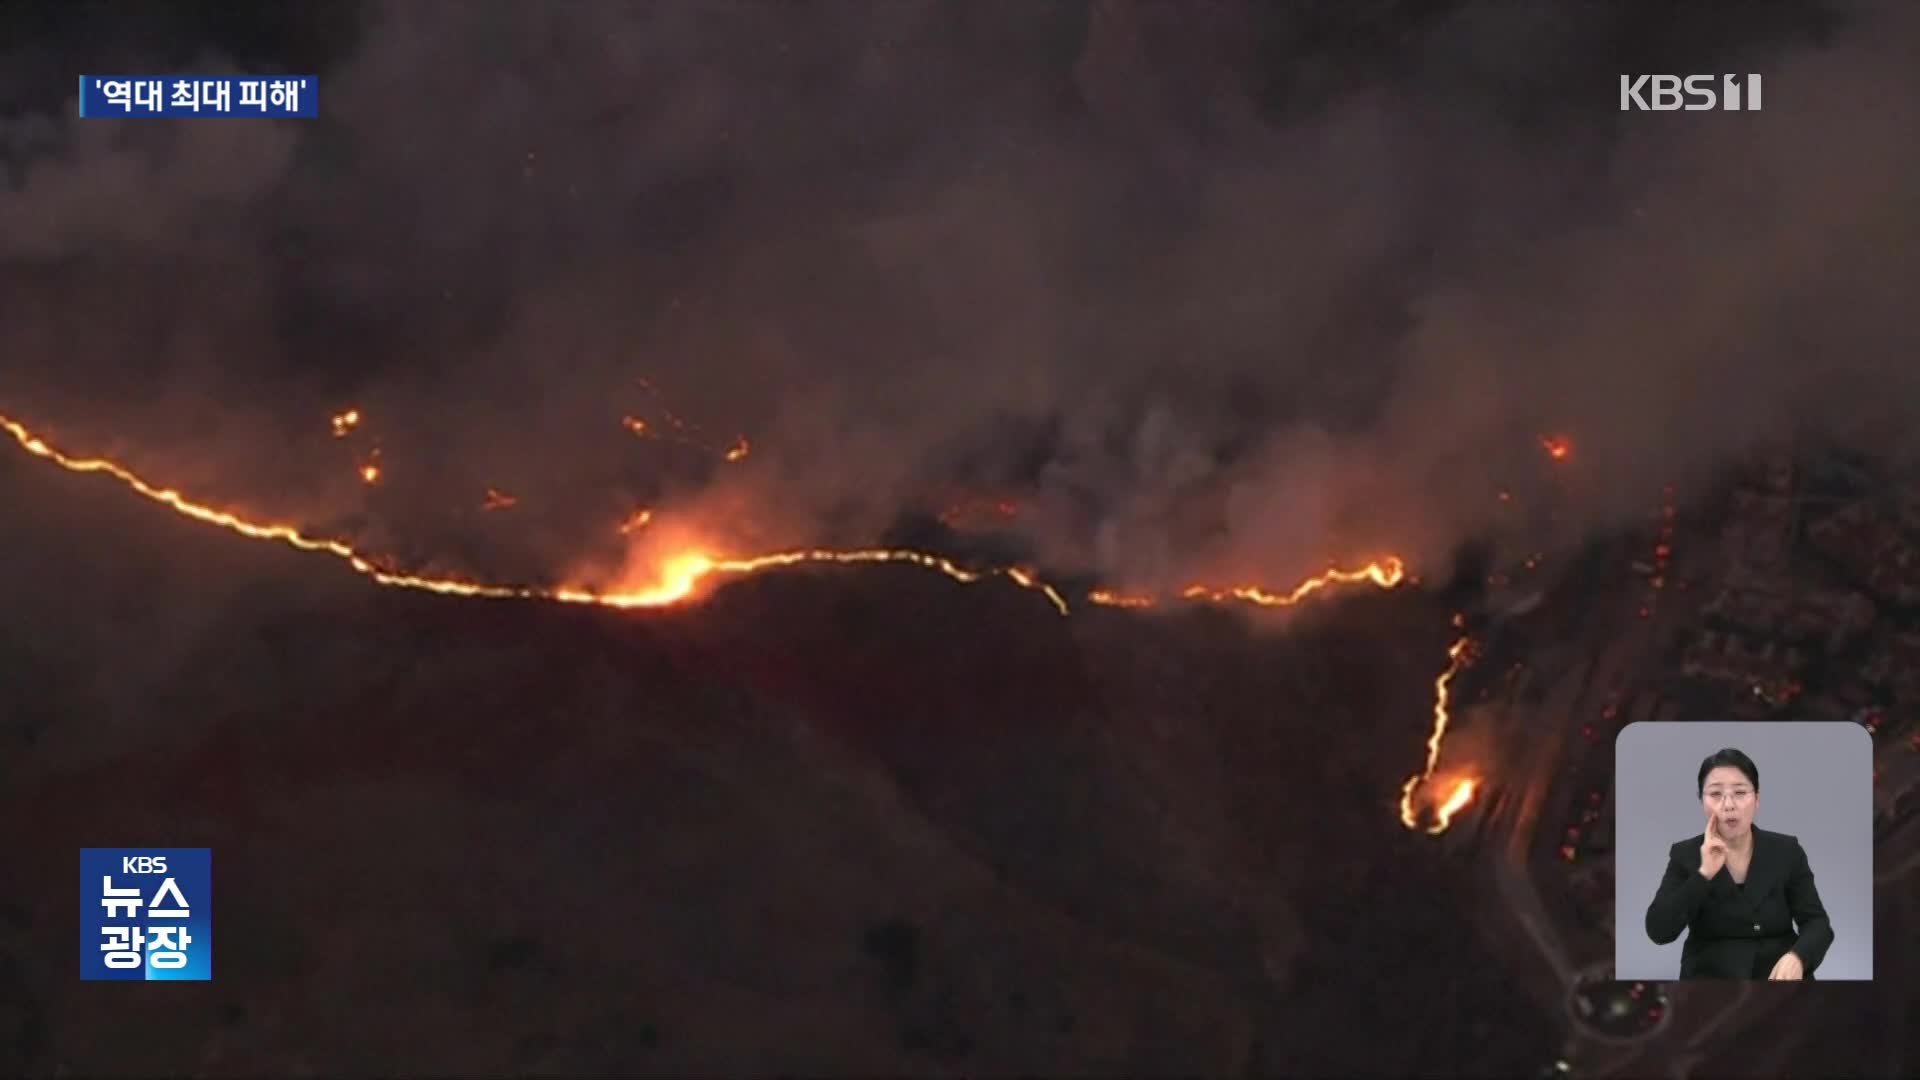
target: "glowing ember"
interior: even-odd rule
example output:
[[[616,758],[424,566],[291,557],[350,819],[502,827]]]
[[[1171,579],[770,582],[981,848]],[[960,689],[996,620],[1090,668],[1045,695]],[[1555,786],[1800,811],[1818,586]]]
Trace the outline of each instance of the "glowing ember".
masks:
[[[1567,460],[1571,453],[1571,444],[1569,439],[1563,436],[1545,436],[1540,439],[1540,444],[1552,460],[1559,461]]]
[[[622,416],[622,426],[639,438],[691,447],[706,452],[715,454],[728,463],[738,462],[748,457],[752,448],[744,434],[722,449],[696,436],[696,429],[668,411],[664,415],[667,430],[663,432],[641,417],[630,415]]]
[[[645,527],[652,521],[653,513],[651,509],[642,508],[634,511],[623,520],[619,528],[621,534],[626,535]]]
[[[358,473],[363,483],[371,486],[377,484],[382,478],[382,469],[376,462],[370,461],[359,467]]]
[[[623,426],[636,437],[691,447],[716,456],[726,463],[739,462],[749,456],[751,445],[746,435],[739,435],[724,446],[709,439],[699,426],[685,420],[664,404],[660,390],[646,378],[636,378],[635,383],[654,403],[648,413],[656,417],[653,421],[629,412],[620,419]]]
[[[997,519],[1002,520],[1014,518],[1019,512],[1019,504],[1012,499],[975,496],[963,496],[938,515],[940,521],[950,526],[961,527],[978,524]]]
[[[493,488],[488,488],[481,508],[485,511],[493,511],[509,509],[517,505],[518,498]]]
[[[1153,607],[1156,601],[1150,596],[1135,594],[1127,594],[1105,589],[1098,589],[1089,593],[1087,598],[1089,602],[1097,605],[1121,608],[1141,609]]]
[[[1009,499],[995,499],[980,497],[965,497],[950,506],[938,515],[940,522],[957,529],[978,528],[995,528],[1015,518],[1019,512],[1019,504]]]
[[[348,435],[360,422],[361,417],[358,409],[351,409],[330,418],[330,424],[332,433],[335,438],[342,438]]]

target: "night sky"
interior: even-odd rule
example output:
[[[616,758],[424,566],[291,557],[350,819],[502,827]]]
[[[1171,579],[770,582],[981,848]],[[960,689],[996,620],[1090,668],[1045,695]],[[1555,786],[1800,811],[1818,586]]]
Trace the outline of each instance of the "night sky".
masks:
[[[1463,554],[1570,553],[1618,528],[1660,485],[1704,483],[1763,440],[1810,426],[1913,454],[1920,24],[1904,3],[784,3],[0,4],[0,417],[252,519],[292,523],[425,576],[612,589],[646,587],[667,555],[903,545],[1064,584],[1163,594],[1192,582],[1290,584],[1327,566],[1399,554],[1420,587],[1346,592],[1279,619],[1219,608],[1055,612],[1038,592],[890,566],[754,574],[670,610],[629,612],[383,590],[337,562],[188,521],[119,487],[0,446],[0,915],[0,1074],[1206,1073],[1518,1076],[1554,1060],[1565,1018],[1525,996],[1462,915],[1481,885],[1392,814],[1400,778],[1417,765]],[[215,848],[215,980],[139,995],[73,978],[73,849],[126,842]],[[313,121],[78,121],[77,73],[318,73],[322,115]],[[1763,72],[1765,112],[1620,113],[1621,72]],[[1546,433],[1572,440],[1576,475],[1541,454]],[[1562,509],[1517,522],[1495,491]]]

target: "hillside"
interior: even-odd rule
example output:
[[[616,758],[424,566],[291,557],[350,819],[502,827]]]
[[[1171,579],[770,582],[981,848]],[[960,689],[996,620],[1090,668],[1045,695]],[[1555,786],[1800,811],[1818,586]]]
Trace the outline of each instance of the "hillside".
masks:
[[[1445,615],[1416,592],[1340,597],[1276,629],[1206,609],[1159,617],[1101,609],[1062,619],[1032,593],[1000,585],[961,586],[909,569],[797,572],[744,580],[689,608],[638,614],[439,598],[376,588],[329,562],[203,529],[93,481],[0,461],[0,500],[33,509],[0,522],[7,618],[0,648],[0,836],[15,855],[0,926],[0,1068],[7,1072],[420,1073],[1070,1072],[1419,1071],[1422,1061],[1476,1061],[1503,1073],[1537,1065],[1548,1045],[1455,914],[1470,898],[1466,871],[1391,817],[1399,778],[1416,765]],[[213,847],[216,867],[215,980],[111,996],[73,978],[75,848],[124,842]]]

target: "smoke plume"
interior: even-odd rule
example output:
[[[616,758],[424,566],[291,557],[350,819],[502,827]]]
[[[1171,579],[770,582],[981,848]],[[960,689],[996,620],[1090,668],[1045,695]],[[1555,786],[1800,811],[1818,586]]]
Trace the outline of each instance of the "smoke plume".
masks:
[[[738,548],[869,541],[963,490],[1013,499],[1012,540],[1043,565],[1142,586],[1240,578],[1287,581],[1326,562],[1395,551],[1432,566],[1468,539],[1511,529],[1498,490],[1575,509],[1514,543],[1557,544],[1643,508],[1660,485],[1697,483],[1732,456],[1796,426],[1858,425],[1912,401],[1915,335],[1902,287],[1916,279],[1916,22],[1904,4],[1864,4],[1814,16],[1786,3],[1687,19],[1650,38],[1640,16],[1465,3],[1422,17],[1385,10],[1093,4],[682,5],[421,3],[369,7],[322,74],[320,121],[83,122],[30,104],[0,125],[1,408],[199,492],[368,536],[402,555],[555,576],[620,566],[634,540],[613,527],[642,504],[704,542]],[[1763,113],[1620,113],[1617,76],[1638,71],[1756,71],[1767,79]],[[636,437],[624,415],[666,431],[665,408],[690,427],[679,441]],[[350,439],[331,439],[326,418],[352,404],[367,417]],[[386,480],[369,489],[354,469],[377,446]],[[245,60],[201,50],[195,70],[242,70]],[[520,500],[509,514],[477,511],[488,487]],[[726,463],[715,452],[744,433],[753,453]],[[1571,440],[1566,462],[1542,455],[1544,434]]]

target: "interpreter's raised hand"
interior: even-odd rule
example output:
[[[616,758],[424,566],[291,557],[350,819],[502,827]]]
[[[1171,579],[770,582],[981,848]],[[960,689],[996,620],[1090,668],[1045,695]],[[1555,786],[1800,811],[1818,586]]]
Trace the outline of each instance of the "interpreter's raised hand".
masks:
[[[1700,872],[1707,880],[1715,877],[1725,865],[1728,853],[1726,845],[1719,835],[1713,813],[1710,809],[1706,817],[1707,822],[1700,851]]]

